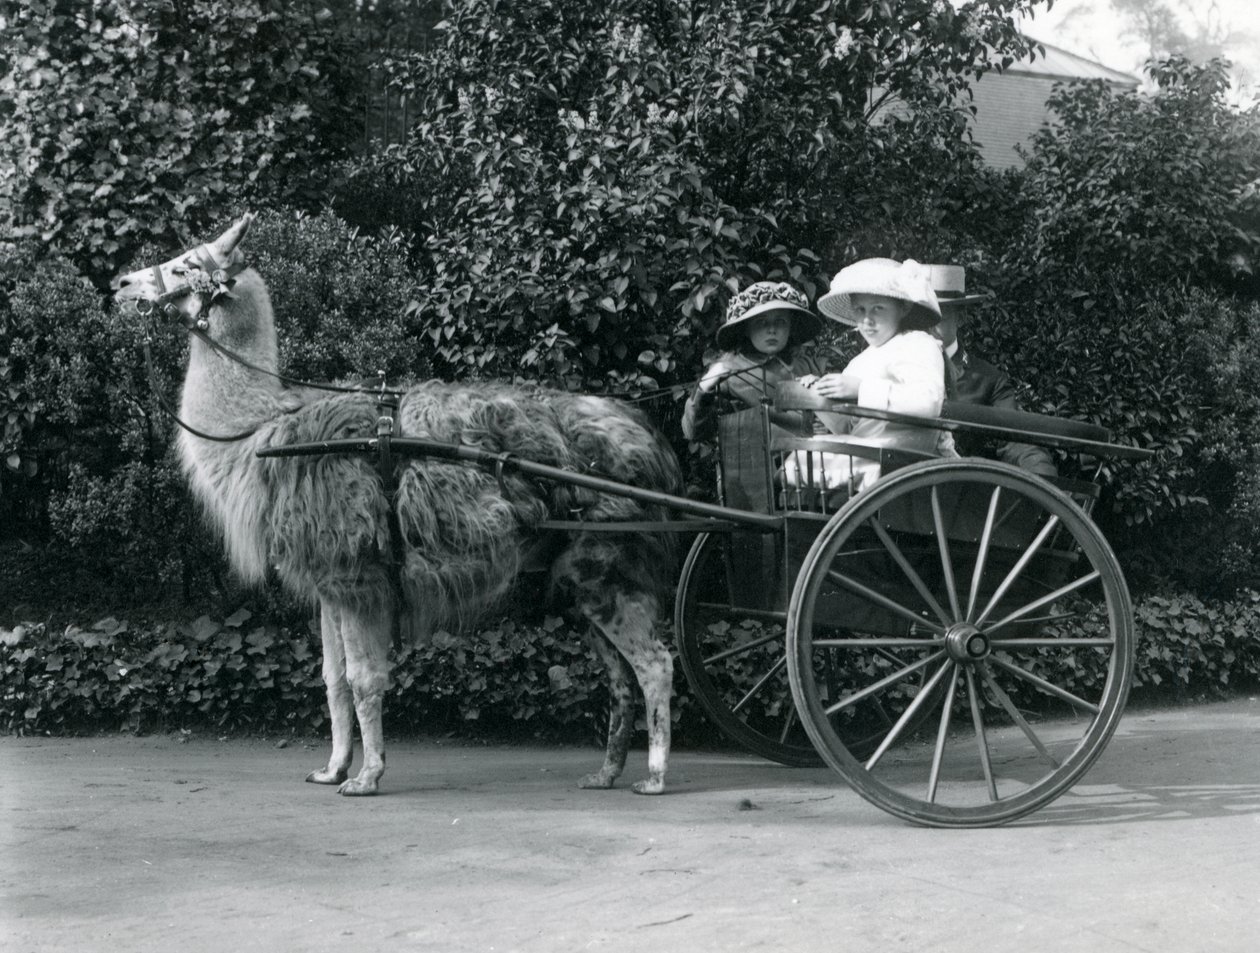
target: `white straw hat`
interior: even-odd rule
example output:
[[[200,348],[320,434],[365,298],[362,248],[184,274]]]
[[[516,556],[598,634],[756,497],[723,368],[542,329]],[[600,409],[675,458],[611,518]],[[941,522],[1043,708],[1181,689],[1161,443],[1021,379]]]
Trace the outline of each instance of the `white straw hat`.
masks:
[[[945,264],[929,264],[931,285],[940,305],[965,305],[988,299],[988,295],[966,295],[966,278],[964,266]]]
[[[818,308],[824,315],[849,325],[857,325],[857,320],[853,314],[851,296],[855,294],[873,294],[909,302],[913,308],[902,321],[901,330],[924,330],[938,323],[941,316],[938,302],[932,287],[929,268],[911,259],[901,262],[886,258],[872,258],[862,260],[844,268],[833,277],[829,291],[818,299]]]

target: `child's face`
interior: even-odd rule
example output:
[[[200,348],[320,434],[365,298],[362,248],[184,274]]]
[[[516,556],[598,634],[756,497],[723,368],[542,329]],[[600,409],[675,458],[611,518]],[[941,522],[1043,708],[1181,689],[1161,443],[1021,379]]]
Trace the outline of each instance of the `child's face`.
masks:
[[[911,306],[909,302],[880,295],[860,294],[851,295],[850,304],[850,311],[856,322],[856,329],[870,347],[880,347],[898,333],[902,319],[909,311]]]
[[[789,342],[791,330],[791,318],[784,312],[770,311],[750,319],[748,327],[748,338],[755,351],[767,355],[774,355],[783,350]]]

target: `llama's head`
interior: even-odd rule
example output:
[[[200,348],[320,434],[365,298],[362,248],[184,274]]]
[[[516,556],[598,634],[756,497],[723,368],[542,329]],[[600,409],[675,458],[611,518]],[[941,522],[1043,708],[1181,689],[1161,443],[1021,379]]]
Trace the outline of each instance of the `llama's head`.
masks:
[[[208,329],[210,308],[229,296],[237,275],[246,268],[244,256],[238,247],[255,217],[248,212],[217,238],[187,251],[166,262],[117,277],[112,284],[117,302],[122,305],[131,304],[139,315],[149,315],[155,311],[182,322],[188,328]]]

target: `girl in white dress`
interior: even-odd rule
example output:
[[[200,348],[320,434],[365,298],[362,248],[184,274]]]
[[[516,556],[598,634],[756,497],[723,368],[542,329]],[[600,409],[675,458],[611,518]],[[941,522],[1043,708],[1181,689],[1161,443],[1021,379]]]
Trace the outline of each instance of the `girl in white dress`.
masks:
[[[846,267],[835,275],[829,291],[817,303],[822,314],[855,328],[868,346],[838,373],[801,377],[801,382],[828,399],[855,401],[857,406],[918,416],[939,417],[945,395],[945,370],[941,342],[927,331],[940,320],[940,309],[931,285],[929,269],[910,259],[904,262],[874,257]],[[887,421],[839,414],[819,413],[819,419],[830,432],[844,435],[847,443],[937,453],[938,432]],[[858,492],[880,476],[879,462],[845,454],[814,454],[810,460],[799,451],[785,460],[784,479],[788,486],[805,486],[807,469],[816,487],[820,481],[819,468],[828,488]]]

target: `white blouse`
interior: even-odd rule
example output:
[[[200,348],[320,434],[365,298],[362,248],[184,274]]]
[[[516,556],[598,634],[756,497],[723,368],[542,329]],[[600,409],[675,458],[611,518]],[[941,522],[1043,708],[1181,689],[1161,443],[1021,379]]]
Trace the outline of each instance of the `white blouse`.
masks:
[[[882,345],[868,347],[849,362],[842,372],[860,378],[857,400],[859,406],[897,413],[928,417],[939,417],[945,396],[944,361],[941,342],[925,331],[909,331],[896,335]],[[831,433],[846,435],[847,441],[874,447],[892,447],[938,454],[938,431],[885,421],[831,413],[818,413],[818,418]],[[820,469],[828,487],[848,485],[855,491],[870,485],[879,475],[879,465],[875,462],[840,454],[815,454],[811,466],[802,452],[798,451],[785,463],[784,476],[788,486],[806,485],[805,469]]]

